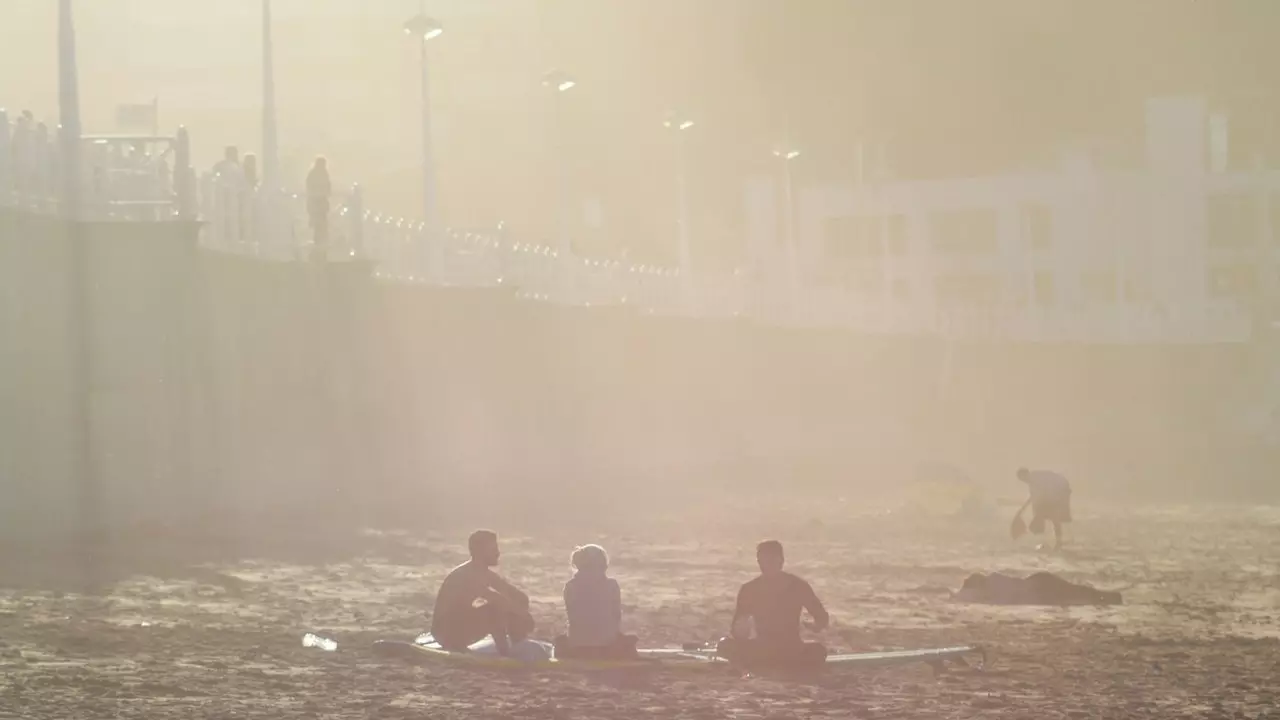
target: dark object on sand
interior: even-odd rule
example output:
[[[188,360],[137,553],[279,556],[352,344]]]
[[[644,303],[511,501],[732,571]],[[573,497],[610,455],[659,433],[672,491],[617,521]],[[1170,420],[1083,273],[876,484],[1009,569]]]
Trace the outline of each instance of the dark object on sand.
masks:
[[[960,590],[953,595],[953,599],[964,602],[1007,605],[1078,606],[1084,605],[1103,606],[1123,604],[1120,592],[1098,590],[1090,586],[1072,583],[1050,573],[1040,572],[1023,578],[1000,573],[983,574],[975,573],[966,578]]]

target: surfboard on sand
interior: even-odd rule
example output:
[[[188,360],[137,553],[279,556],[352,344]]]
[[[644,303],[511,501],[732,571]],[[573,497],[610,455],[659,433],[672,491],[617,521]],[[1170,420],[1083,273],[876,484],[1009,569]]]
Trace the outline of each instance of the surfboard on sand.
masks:
[[[498,655],[492,641],[488,639],[478,642],[465,651],[452,651],[442,648],[429,636],[421,636],[414,642],[391,640],[379,640],[374,643],[372,651],[379,656],[417,662],[443,662],[494,668],[551,669],[618,669],[651,667],[660,664],[674,666],[705,667],[716,663],[718,659],[708,654],[686,651],[678,648],[640,649],[637,658],[622,660],[557,660],[553,656],[551,643],[531,639],[512,644],[510,657]]]
[[[713,647],[701,646],[695,647],[640,649],[636,659],[622,660],[558,660],[552,657],[552,644],[536,640],[526,640],[512,645],[512,655],[505,657],[497,654],[491,639],[478,642],[465,651],[452,651],[442,648],[427,634],[413,642],[386,640],[375,641],[373,651],[380,656],[418,662],[446,662],[475,665],[480,667],[585,669],[640,668],[653,666],[691,668],[727,665],[727,661],[717,656]],[[966,663],[965,658],[979,655],[979,668],[986,664],[986,651],[978,644],[940,648],[836,654],[827,656],[826,666],[864,667],[906,664],[922,662],[941,672],[946,661]]]
[[[825,666],[841,666],[864,667],[907,664],[921,662],[930,665],[936,671],[941,671],[946,661],[968,665],[966,658],[977,656],[979,669],[985,666],[987,654],[985,648],[979,645],[950,646],[952,647],[833,654],[827,655]],[[724,659],[714,656],[715,649],[711,647],[686,647],[685,651],[709,656],[720,662]]]

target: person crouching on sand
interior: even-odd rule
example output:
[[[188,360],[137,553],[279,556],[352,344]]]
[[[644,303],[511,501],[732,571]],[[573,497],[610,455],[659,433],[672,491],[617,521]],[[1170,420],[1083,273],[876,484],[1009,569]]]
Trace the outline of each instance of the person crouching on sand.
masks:
[[[1044,532],[1046,522],[1052,525],[1054,536],[1054,550],[1061,550],[1063,535],[1063,525],[1072,521],[1071,504],[1071,487],[1069,481],[1061,474],[1046,470],[1030,470],[1021,467],[1016,474],[1018,479],[1026,484],[1029,490],[1029,498],[1019,510],[1014,520],[1013,533],[1015,540],[1021,533],[1021,517],[1029,505],[1032,509],[1031,532],[1038,535]]]
[[[618,581],[608,575],[608,555],[602,546],[590,544],[576,548],[571,556],[571,563],[575,570],[574,575],[564,586],[564,599],[568,623],[568,634],[557,637],[554,643],[556,657],[560,659],[629,659],[637,656],[635,636],[623,635],[621,631],[622,606]]]

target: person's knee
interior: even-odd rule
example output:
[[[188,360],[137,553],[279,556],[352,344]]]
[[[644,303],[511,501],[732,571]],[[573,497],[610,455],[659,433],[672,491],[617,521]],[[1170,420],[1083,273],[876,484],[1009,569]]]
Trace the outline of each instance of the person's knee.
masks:
[[[732,637],[724,637],[717,642],[716,655],[727,660],[736,661],[741,659],[743,648],[743,643],[737,639]]]
[[[809,642],[804,645],[801,657],[802,661],[806,664],[820,664],[825,662],[828,655],[828,651],[826,647],[820,643],[814,642]]]
[[[505,617],[506,631],[510,637],[521,639],[528,637],[533,633],[535,626],[535,622],[531,614],[527,612],[515,612],[509,614]]]

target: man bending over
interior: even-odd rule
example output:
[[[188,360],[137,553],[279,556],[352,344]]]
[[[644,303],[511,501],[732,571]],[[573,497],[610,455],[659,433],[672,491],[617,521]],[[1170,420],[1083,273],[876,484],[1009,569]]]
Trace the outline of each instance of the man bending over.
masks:
[[[731,630],[731,637],[721,640],[716,653],[728,660],[746,665],[792,668],[807,668],[817,666],[826,661],[827,649],[819,643],[802,641],[800,631],[802,610],[807,611],[814,621],[807,626],[820,633],[829,626],[829,616],[808,582],[783,570],[785,560],[781,542],[768,540],[757,545],[757,561],[762,574],[743,585],[738,594]],[[748,617],[754,622],[755,636],[750,638],[743,626]]]
[[[511,642],[525,639],[532,632],[534,623],[530,613],[528,596],[497,574],[492,568],[498,565],[500,554],[496,532],[479,530],[470,535],[468,542],[471,559],[456,567],[446,576],[437,595],[431,620],[431,634],[440,646],[449,650],[463,650],[491,635],[498,654],[509,655]]]
[[[1018,511],[1017,518],[1021,518],[1028,506],[1032,509],[1032,520],[1030,524],[1030,531],[1038,535],[1043,533],[1046,522],[1052,525],[1054,537],[1054,550],[1060,550],[1062,545],[1063,525],[1072,521],[1071,504],[1072,491],[1069,481],[1061,474],[1046,470],[1030,470],[1021,467],[1017,472],[1017,478],[1029,487],[1029,499]]]

